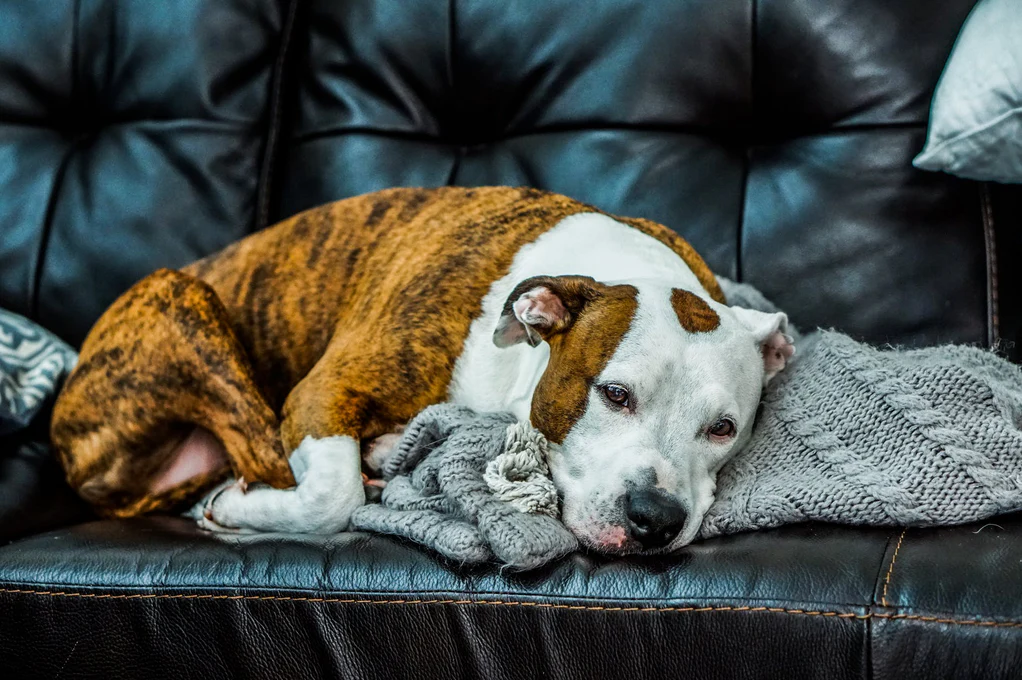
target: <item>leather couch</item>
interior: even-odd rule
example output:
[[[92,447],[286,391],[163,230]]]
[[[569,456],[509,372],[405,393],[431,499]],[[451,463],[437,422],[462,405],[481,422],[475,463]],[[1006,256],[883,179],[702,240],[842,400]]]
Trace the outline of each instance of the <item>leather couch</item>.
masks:
[[[179,266],[306,207],[393,185],[526,184],[566,193],[609,211],[659,220],[685,235],[720,274],[756,284],[804,326],[834,326],[871,341],[911,345],[950,342],[996,345],[1016,359],[1021,317],[1022,191],[918,171],[909,163],[924,141],[930,96],[973,0],[590,0],[45,0],[0,0],[0,306],[28,315],[76,344],[115,295],[158,266]],[[525,575],[446,564],[405,543],[353,533],[333,537],[208,535],[178,517],[96,522],[68,491],[50,457],[21,443],[46,437],[43,424],[0,443],[0,673],[4,678],[139,677],[554,677],[1005,678],[1022,676],[1022,515],[974,526],[928,530],[805,525],[705,541],[661,559],[615,559],[582,553]]]

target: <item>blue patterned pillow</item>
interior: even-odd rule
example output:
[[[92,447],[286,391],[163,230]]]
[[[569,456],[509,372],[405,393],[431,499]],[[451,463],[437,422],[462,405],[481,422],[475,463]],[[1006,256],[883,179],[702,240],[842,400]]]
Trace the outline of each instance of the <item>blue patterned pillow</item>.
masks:
[[[21,316],[0,308],[0,436],[27,426],[58,390],[63,380],[75,365],[77,356],[73,349],[51,333]]]

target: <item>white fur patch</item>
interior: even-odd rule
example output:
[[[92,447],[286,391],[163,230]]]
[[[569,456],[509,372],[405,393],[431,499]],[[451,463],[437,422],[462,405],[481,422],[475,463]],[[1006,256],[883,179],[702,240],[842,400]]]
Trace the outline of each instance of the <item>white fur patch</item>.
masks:
[[[523,421],[528,421],[532,396],[549,360],[549,349],[545,342],[534,348],[524,344],[501,348],[494,345],[493,334],[507,298],[518,283],[533,276],[583,275],[605,283],[650,279],[695,291],[702,291],[701,285],[686,263],[666,245],[630,226],[598,213],[581,213],[567,217],[532,243],[523,247],[516,256],[507,275],[493,284],[483,301],[483,313],[472,324],[461,355],[457,361],[449,390],[449,400],[481,411],[510,411]]]
[[[333,534],[347,529],[352,512],[365,502],[361,473],[359,443],[349,436],[336,436],[320,439],[306,437],[288,459],[297,483],[295,488],[280,490],[260,485],[244,490],[233,479],[216,488],[194,507],[189,514],[197,520],[200,526],[207,529],[249,532],[290,532],[320,534]]]

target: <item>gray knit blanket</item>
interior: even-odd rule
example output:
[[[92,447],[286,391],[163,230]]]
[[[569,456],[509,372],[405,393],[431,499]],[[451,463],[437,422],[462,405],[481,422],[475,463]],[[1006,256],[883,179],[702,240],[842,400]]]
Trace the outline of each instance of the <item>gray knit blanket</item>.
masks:
[[[796,338],[796,360],[766,387],[751,442],[719,472],[716,500],[703,519],[701,538],[807,521],[886,526],[929,526],[963,524],[1022,508],[1022,373],[1019,368],[988,350],[964,346],[942,346],[920,349],[878,349],[834,331],[818,331]],[[720,280],[729,303],[773,312],[776,308],[751,286]]]
[[[967,523],[1022,508],[1022,371],[990,351],[965,346],[945,346],[922,349],[878,349],[831,330],[796,336],[796,359],[766,387],[750,442],[719,472],[716,499],[703,519],[700,538],[809,521],[878,526],[929,526]],[[412,421],[383,470],[387,483],[381,502],[357,510],[352,527],[407,537],[461,563],[496,561],[521,569],[533,568],[573,550],[577,542],[557,519],[556,497],[545,462],[546,442],[536,431],[507,414],[476,414],[462,407],[443,405],[429,408]],[[720,279],[729,303],[765,311],[777,309],[752,287]]]

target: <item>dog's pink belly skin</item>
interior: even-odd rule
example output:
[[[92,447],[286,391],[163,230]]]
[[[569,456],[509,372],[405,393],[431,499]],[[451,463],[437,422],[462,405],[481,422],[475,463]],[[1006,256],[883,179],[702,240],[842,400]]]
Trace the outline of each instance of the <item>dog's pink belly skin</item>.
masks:
[[[211,473],[228,465],[228,460],[224,447],[214,435],[204,428],[196,427],[186,438],[176,445],[175,449],[169,456],[170,464],[154,479],[151,490],[154,494],[163,492],[197,476]]]

